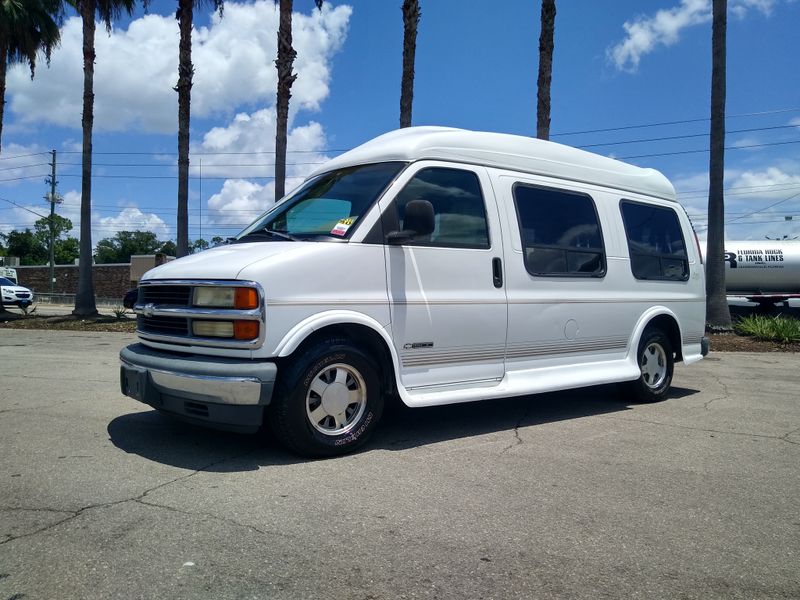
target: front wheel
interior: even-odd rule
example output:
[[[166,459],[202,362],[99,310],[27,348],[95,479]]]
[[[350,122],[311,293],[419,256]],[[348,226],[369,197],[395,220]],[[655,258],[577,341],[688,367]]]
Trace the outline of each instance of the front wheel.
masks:
[[[286,365],[286,372],[280,377],[267,416],[270,429],[283,445],[292,451],[305,456],[332,456],[351,452],[365,443],[377,424],[383,410],[383,401],[377,367],[365,354],[344,339],[331,338],[315,345]]]
[[[665,398],[669,390],[673,376],[674,364],[674,357],[670,342],[666,335],[658,328],[647,328],[642,336],[637,353],[637,359],[640,371],[639,379],[626,384],[626,395],[632,400],[638,402],[655,402]]]

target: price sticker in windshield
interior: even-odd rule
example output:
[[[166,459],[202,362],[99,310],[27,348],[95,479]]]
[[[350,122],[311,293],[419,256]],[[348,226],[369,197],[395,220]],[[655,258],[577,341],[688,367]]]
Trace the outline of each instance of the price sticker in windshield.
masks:
[[[348,217],[350,218],[340,219],[331,231],[332,235],[340,236],[344,236],[352,225],[353,225],[357,217]]]

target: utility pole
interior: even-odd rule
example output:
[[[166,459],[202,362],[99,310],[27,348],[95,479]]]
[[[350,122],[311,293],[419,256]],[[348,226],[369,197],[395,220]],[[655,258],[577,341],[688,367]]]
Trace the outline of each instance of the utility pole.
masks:
[[[56,192],[57,181],[56,178],[56,151],[54,148],[51,152],[52,157],[50,177],[44,181],[50,185],[50,192],[43,197],[50,203],[49,230],[50,230],[49,243],[49,293],[52,297],[54,293],[55,278],[54,269],[55,222],[55,205],[64,201]]]

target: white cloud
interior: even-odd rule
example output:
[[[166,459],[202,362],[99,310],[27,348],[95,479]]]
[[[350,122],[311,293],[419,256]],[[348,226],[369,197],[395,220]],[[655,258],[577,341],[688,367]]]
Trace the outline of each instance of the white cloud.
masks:
[[[170,133],[177,129],[177,94],[172,90],[177,81],[178,27],[174,17],[150,14],[132,21],[127,30],[114,28],[110,36],[99,26],[96,37],[95,96],[95,129],[113,131],[140,129],[152,132]],[[194,86],[192,92],[192,112],[195,117],[232,113],[237,106],[274,105],[277,74],[275,65],[278,12],[273,0],[261,0],[251,4],[227,2],[223,18],[213,17],[210,26],[197,28],[193,35]],[[17,66],[9,70],[7,94],[11,111],[17,119],[26,122],[41,122],[79,128],[82,109],[82,37],[80,20],[72,17],[63,25],[61,46],[53,55],[50,68],[39,69],[33,82],[23,67]],[[324,5],[321,13],[314,8],[310,15],[293,13],[294,46],[298,53],[294,68],[298,75],[292,90],[294,110],[300,108],[316,110],[329,93],[331,58],[344,42],[352,9],[345,5],[334,7]]]
[[[217,127],[208,132],[195,150],[202,157],[203,175],[231,177],[223,186],[220,192],[209,198],[207,222],[211,224],[243,227],[274,203],[274,181],[258,183],[246,181],[246,177],[267,177],[271,179],[274,172],[275,111],[271,109],[265,109],[251,114],[241,113],[226,127]],[[326,140],[322,126],[312,121],[307,125],[291,128],[288,135],[287,171],[286,190],[290,190],[298,185],[306,176],[328,158],[324,153]],[[248,154],[226,154],[236,152]],[[193,164],[199,163],[196,157]]]
[[[642,57],[660,46],[670,46],[679,41],[681,33],[687,28],[710,22],[712,17],[711,0],[681,0],[681,4],[673,8],[658,10],[654,16],[639,16],[622,24],[626,34],[624,39],[607,50],[607,59],[619,70],[633,72],[637,70]],[[738,18],[743,18],[752,8],[765,14],[769,14],[777,0],[731,0],[728,5],[731,13]]]
[[[116,216],[101,217],[97,210],[93,211],[92,226],[92,240],[94,247],[103,238],[112,237],[118,232],[124,230],[152,231],[163,242],[171,237],[171,229],[163,219],[156,214],[143,212],[137,207],[129,206],[121,208]],[[0,233],[7,233],[12,230],[22,231],[27,228],[33,230],[35,222],[49,213],[49,206],[44,202],[39,205],[18,203],[21,206],[10,207],[11,216],[0,218]],[[65,234],[80,238],[80,213],[81,193],[75,190],[70,190],[63,195],[63,202],[57,205],[55,213],[72,221],[73,228]],[[5,219],[10,219],[15,226],[3,225]]]
[[[750,239],[762,239],[766,236],[777,237],[784,235],[794,236],[800,234],[800,164],[787,164],[779,166],[769,166],[761,169],[741,171],[731,170],[725,173],[726,240]],[[707,225],[708,173],[699,173],[674,180],[680,202],[686,209],[695,224],[700,238],[705,239]],[[791,214],[792,220],[787,221],[783,218]]]
[[[119,214],[113,217],[103,217],[92,227],[99,230],[99,237],[93,236],[93,242],[96,244],[100,239],[113,236],[120,231],[148,231],[156,234],[159,239],[164,240],[168,239],[170,230],[166,223],[157,215],[150,213],[143,213],[139,208],[133,207],[129,207],[123,209]]]
[[[239,113],[227,127],[215,127],[205,134],[200,144],[193,147],[194,159],[193,164],[198,167],[202,158],[203,173],[208,175],[238,178],[273,176],[274,170],[276,124],[275,120],[275,110],[264,109],[251,114]],[[315,121],[292,129],[290,120],[290,129],[287,139],[287,175],[303,176],[328,158],[324,154],[326,140],[322,126]]]
[[[51,159],[50,152],[37,144],[23,145],[12,143],[5,143],[2,148],[2,157],[0,157],[0,186],[15,186],[24,180],[41,177],[42,179],[50,173],[49,164]]]
[[[274,183],[270,182],[264,185],[240,179],[228,179],[224,184],[220,192],[212,196],[208,202],[209,213],[208,218],[209,222],[218,225],[243,228],[274,203]],[[230,230],[231,234],[236,233]]]

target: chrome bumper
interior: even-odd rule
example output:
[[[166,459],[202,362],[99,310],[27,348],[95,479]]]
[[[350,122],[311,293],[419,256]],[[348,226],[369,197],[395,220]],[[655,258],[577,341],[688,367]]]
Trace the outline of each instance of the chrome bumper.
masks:
[[[141,344],[133,344],[120,351],[120,388],[122,393],[164,412],[209,426],[240,430],[254,430],[262,424],[264,407],[270,403],[277,370],[275,363],[271,362],[184,355],[157,351]]]

